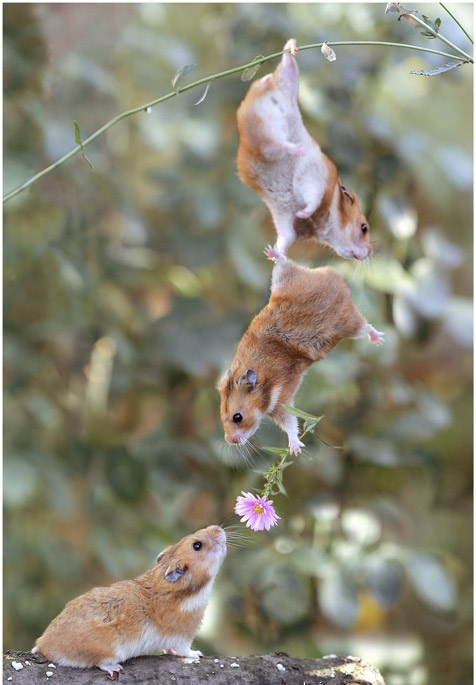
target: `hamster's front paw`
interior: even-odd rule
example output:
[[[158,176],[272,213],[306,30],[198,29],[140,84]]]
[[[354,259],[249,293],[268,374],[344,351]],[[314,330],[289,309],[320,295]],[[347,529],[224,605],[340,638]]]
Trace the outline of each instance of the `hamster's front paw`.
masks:
[[[305,149],[304,145],[300,144],[290,143],[288,142],[283,144],[283,146],[290,155],[296,157],[303,156],[305,153]]]
[[[368,336],[371,343],[378,346],[382,345],[385,341],[385,333],[381,332],[380,332],[374,328],[375,327],[370,326],[368,332]]]
[[[292,455],[296,455],[300,454],[302,450],[301,448],[305,446],[303,442],[302,442],[297,438],[294,439],[289,441],[289,446],[290,454]]]
[[[310,218],[310,217],[313,213],[315,209],[315,207],[311,207],[307,204],[303,209],[296,212],[296,216],[297,218],[306,219]]]

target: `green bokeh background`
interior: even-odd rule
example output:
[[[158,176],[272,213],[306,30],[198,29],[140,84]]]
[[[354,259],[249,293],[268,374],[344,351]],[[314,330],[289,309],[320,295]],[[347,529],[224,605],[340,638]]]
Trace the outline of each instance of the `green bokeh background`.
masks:
[[[251,318],[267,301],[271,267],[261,252],[274,233],[266,207],[237,177],[235,111],[248,86],[236,74],[212,84],[205,102],[194,107],[203,90],[196,89],[122,122],[86,149],[94,171],[78,156],[4,206],[4,647],[26,650],[68,599],[91,587],[138,574],[152,565],[158,551],[183,535],[228,516],[241,489],[260,487],[259,471],[270,462],[263,452],[250,460],[224,445],[215,386]],[[289,497],[275,498],[281,524],[268,534],[250,534],[247,547],[229,551],[196,646],[207,653],[239,654],[281,650],[296,656],[317,656],[331,652],[364,656],[382,669],[388,685],[456,685],[471,682],[472,536],[472,64],[435,77],[411,76],[409,71],[442,63],[441,57],[385,47],[341,47],[332,65],[316,49],[300,53],[300,103],[308,128],[339,167],[345,185],[359,194],[371,226],[376,255],[365,264],[346,263],[310,240],[293,246],[289,255],[308,265],[332,264],[345,273],[361,312],[388,337],[385,345],[375,349],[365,341],[346,341],[309,372],[295,402],[306,411],[323,416],[318,435],[337,450],[312,437],[304,454],[284,475]],[[73,119],[79,121],[83,139],[116,114],[169,92],[172,74],[186,62],[198,63],[188,82],[279,50],[291,35],[301,44],[329,40],[383,40],[446,48],[385,11],[385,4],[4,4],[4,189],[5,193],[74,147]],[[466,51],[472,46],[438,4],[419,8],[432,18],[442,17],[441,31]],[[263,423],[254,444],[285,446],[284,433]],[[450,5],[467,27],[472,27],[472,4]]]

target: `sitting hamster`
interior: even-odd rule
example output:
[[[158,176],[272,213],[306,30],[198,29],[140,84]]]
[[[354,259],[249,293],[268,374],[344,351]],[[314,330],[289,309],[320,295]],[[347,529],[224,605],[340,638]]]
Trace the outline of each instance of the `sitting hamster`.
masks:
[[[283,54],[281,61],[275,71],[254,82],[249,89],[237,112],[237,120],[240,139],[237,160],[238,173],[241,180],[257,192],[269,207],[277,232],[276,250],[284,254],[297,237],[314,237],[333,248],[342,257],[362,260],[372,254],[368,223],[361,211],[355,194],[348,192],[341,183],[335,165],[321,150],[317,142],[310,136],[303,123],[297,100],[299,80],[298,67],[294,56],[297,52],[296,41],[290,38],[284,49],[290,51]]]
[[[368,336],[372,343],[380,345],[385,337],[366,321],[353,304],[349,289],[341,275],[330,267],[310,269],[294,263],[269,246],[265,252],[276,263],[273,269],[270,301],[253,320],[239,343],[230,368],[218,385],[221,398],[221,418],[224,428],[226,441],[233,444],[245,444],[258,428],[264,416],[268,416],[288,434],[290,453],[298,454],[303,444],[298,440],[298,422],[296,417],[286,412],[282,404],[291,405],[305,373],[312,363],[321,359],[344,338],[357,338]]]
[[[98,667],[112,675],[122,670],[121,662],[133,657],[165,649],[170,654],[196,658],[202,654],[190,648],[202,619],[216,575],[226,554],[226,534],[219,526],[212,525],[182,539],[159,554],[156,566],[136,578],[115,583],[107,587],[97,587],[69,602],[37,641],[33,652],[40,652],[48,659],[62,665],[77,667]]]

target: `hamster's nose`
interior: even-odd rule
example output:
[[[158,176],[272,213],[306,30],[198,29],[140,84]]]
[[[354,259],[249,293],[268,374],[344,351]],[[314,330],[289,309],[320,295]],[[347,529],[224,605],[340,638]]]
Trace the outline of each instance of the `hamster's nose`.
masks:
[[[226,541],[226,536],[225,532],[220,526],[216,525],[212,525],[208,527],[208,529],[209,533],[217,540],[224,542]]]

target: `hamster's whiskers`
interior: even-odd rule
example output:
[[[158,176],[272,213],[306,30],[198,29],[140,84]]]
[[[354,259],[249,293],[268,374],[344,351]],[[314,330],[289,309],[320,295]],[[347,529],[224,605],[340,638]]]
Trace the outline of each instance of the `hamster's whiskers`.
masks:
[[[227,540],[227,546],[238,548],[243,548],[251,546],[256,541],[246,534],[242,523],[243,533],[239,533],[236,531],[230,533],[226,532]]]
[[[239,453],[242,459],[245,463],[249,469],[253,464],[254,456],[251,451],[250,446],[249,440],[244,441],[246,442],[240,444],[236,446]]]
[[[235,520],[236,520],[236,514],[232,513],[233,514],[229,514],[223,518],[219,524],[220,527],[225,531],[231,528],[236,527],[237,524],[232,524],[231,522]]]

